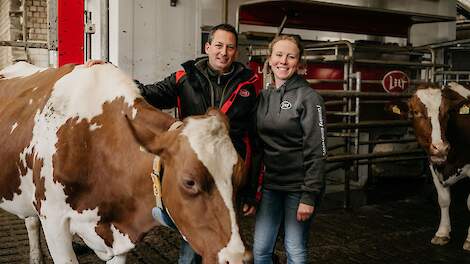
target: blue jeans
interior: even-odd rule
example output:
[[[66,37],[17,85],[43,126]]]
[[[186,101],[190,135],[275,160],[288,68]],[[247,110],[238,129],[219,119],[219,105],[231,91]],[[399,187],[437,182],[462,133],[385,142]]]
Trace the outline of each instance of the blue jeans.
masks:
[[[179,255],[178,264],[198,264],[202,262],[202,258],[198,255],[197,255],[188,242],[187,243],[182,237],[181,239]],[[166,212],[167,211],[161,209],[155,206],[152,210],[152,214],[153,218],[163,225],[177,231],[177,229],[175,225],[172,220]]]
[[[181,239],[179,255],[178,264],[198,264],[202,263],[202,260],[200,256],[196,254],[196,253],[189,244],[189,243],[182,238]]]
[[[254,264],[268,264],[273,263],[272,258],[273,252],[281,224],[283,221],[285,234],[284,245],[287,255],[288,264],[302,264],[307,262],[307,246],[310,224],[313,217],[306,221],[299,222],[296,217],[297,211],[301,196],[301,192],[286,192],[263,189],[262,196],[256,215],[256,219],[253,250],[254,258]]]

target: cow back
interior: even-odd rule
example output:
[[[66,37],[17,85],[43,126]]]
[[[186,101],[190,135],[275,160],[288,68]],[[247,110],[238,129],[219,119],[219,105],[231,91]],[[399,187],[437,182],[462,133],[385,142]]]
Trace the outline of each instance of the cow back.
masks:
[[[42,111],[56,81],[73,69],[73,65],[68,65],[59,69],[49,69],[45,71],[36,73],[30,76],[7,79],[0,79],[0,122],[0,144],[2,147],[0,153],[0,163],[2,167],[0,171],[0,199],[12,200],[15,193],[19,194],[20,176],[25,176],[27,171],[26,167],[34,168],[33,157],[23,151],[30,145],[33,135],[34,119],[37,113]],[[38,174],[34,173],[32,176],[37,180]],[[33,172],[38,172],[36,168]]]

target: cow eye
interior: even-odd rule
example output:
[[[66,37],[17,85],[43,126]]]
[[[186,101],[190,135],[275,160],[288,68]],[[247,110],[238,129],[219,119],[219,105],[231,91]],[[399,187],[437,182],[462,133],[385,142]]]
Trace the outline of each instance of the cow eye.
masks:
[[[413,114],[415,118],[419,118],[423,116],[422,115],[421,112],[415,111],[414,110]]]
[[[195,180],[191,178],[185,178],[187,179],[183,179],[182,184],[184,188],[184,190],[191,194],[197,194],[199,191],[199,189]]]
[[[195,186],[195,181],[190,179],[189,180],[185,180],[184,183],[186,187],[191,188]]]

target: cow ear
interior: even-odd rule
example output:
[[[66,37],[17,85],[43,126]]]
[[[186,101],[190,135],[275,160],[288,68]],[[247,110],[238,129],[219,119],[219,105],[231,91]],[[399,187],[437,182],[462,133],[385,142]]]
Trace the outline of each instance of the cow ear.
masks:
[[[229,130],[229,120],[227,116],[219,110],[213,107],[212,107],[207,110],[206,115],[212,116],[216,116],[219,120],[221,120],[228,130]]]
[[[442,96],[448,101],[451,108],[455,107],[459,107],[464,103],[468,101],[468,98],[463,97],[463,96],[451,89],[447,87],[442,90]],[[460,84],[456,84],[454,85],[458,85]]]
[[[409,111],[409,107],[407,103],[400,101],[393,101],[391,102],[386,104],[385,107],[385,112],[392,116],[396,118],[403,119],[407,119],[408,117]]]
[[[154,108],[142,101],[143,102],[138,102],[133,106],[138,110],[134,118],[130,118],[127,114],[126,118],[133,134],[136,140],[148,151],[155,154],[159,154],[164,148],[168,146],[169,138],[173,133],[167,131],[168,128],[175,120],[166,114]]]
[[[169,138],[171,132],[166,132],[158,131],[152,127],[152,125],[147,123],[141,122],[138,120],[132,120],[128,119],[131,129],[135,138],[141,146],[143,146],[148,152],[159,155],[163,149],[168,146]]]

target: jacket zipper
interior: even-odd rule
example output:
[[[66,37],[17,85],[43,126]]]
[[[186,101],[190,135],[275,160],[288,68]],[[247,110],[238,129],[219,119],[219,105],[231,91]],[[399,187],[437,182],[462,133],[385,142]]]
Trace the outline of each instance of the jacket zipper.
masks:
[[[234,73],[234,74],[227,82],[225,86],[222,91],[221,98],[221,100],[220,100],[218,108],[220,109],[225,101],[224,100],[225,93],[228,86],[233,79],[237,73]]]

